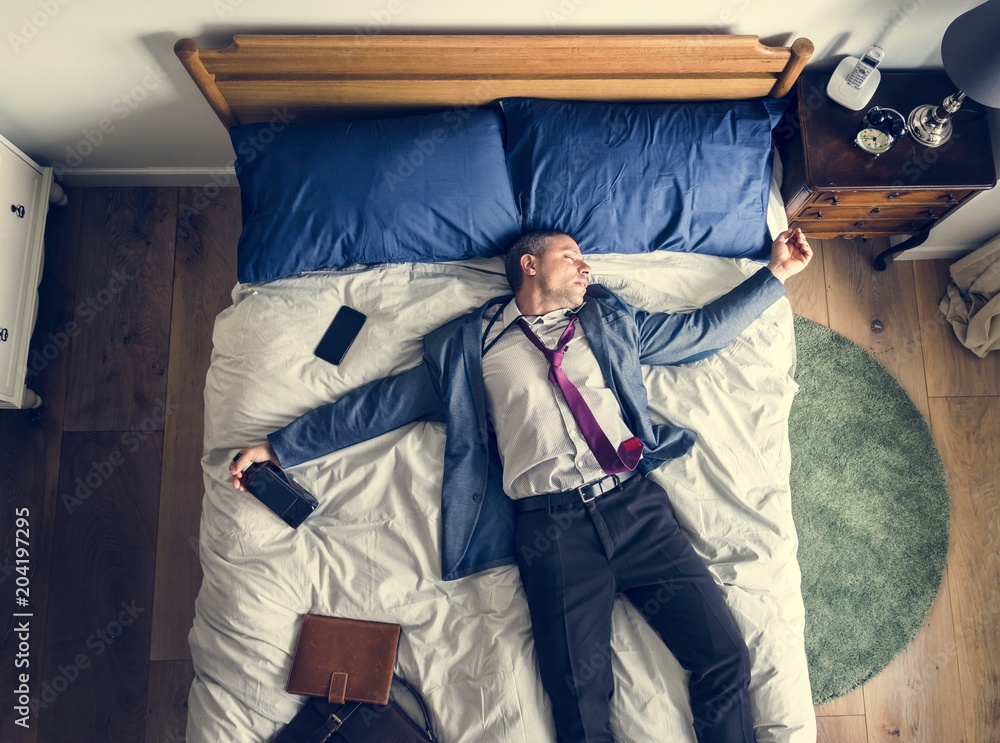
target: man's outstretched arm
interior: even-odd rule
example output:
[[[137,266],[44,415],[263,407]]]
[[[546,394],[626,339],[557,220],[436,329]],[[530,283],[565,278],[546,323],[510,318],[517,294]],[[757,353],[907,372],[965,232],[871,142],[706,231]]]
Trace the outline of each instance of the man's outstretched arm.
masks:
[[[242,472],[253,462],[272,461],[283,467],[289,467],[375,437],[414,421],[443,421],[443,406],[426,364],[421,364],[400,374],[377,380],[345,394],[337,400],[305,413],[285,427],[268,435],[268,442],[242,449],[241,456],[229,465],[233,487],[243,491]]]
[[[769,264],[729,292],[698,310],[688,313],[650,313],[638,311],[635,317],[639,332],[640,362],[648,364],[660,365],[686,363],[707,357],[726,346],[784,293],[784,280],[804,270],[814,253],[799,228],[785,230],[774,240]]]

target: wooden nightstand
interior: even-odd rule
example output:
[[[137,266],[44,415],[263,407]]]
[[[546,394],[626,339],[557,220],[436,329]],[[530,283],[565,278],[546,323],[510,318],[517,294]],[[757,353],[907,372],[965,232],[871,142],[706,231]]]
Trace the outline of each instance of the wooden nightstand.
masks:
[[[804,72],[796,87],[797,101],[774,132],[784,168],[782,191],[790,227],[800,227],[809,236],[819,238],[910,234],[913,238],[879,256],[875,268],[884,269],[884,256],[922,243],[933,226],[956,211],[978,193],[994,187],[996,180],[988,122],[982,106],[971,101],[955,117],[952,139],[937,149],[923,147],[906,135],[887,153],[875,158],[853,144],[860,120],[872,105],[896,109],[905,119],[914,106],[924,103],[938,103],[955,89],[943,71],[883,72],[881,82],[871,102],[860,111],[851,111],[830,100],[824,91],[831,72]]]

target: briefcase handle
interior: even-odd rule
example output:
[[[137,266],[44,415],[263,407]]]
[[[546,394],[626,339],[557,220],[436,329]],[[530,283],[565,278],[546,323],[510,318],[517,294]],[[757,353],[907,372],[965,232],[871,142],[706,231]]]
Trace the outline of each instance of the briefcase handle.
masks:
[[[432,727],[428,710],[419,692],[408,682],[399,675],[394,674],[394,680],[399,681],[402,686],[408,690],[418,703],[424,718],[424,722],[425,730],[431,743],[437,743],[437,739],[435,735]]]

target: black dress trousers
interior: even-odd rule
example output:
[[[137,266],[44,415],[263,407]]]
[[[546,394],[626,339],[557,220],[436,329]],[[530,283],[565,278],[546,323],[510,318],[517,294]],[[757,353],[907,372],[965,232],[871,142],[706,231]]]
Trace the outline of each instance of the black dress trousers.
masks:
[[[516,528],[516,555],[529,606],[533,637],[543,685],[552,703],[558,739],[561,743],[611,743],[609,707],[614,688],[610,645],[612,606],[616,595],[622,591],[650,623],[689,674],[689,692],[696,736],[700,743],[751,743],[755,742],[748,691],[750,662],[747,648],[717,585],[679,526],[665,492],[655,482],[636,475],[616,489],[588,503],[518,513]]]

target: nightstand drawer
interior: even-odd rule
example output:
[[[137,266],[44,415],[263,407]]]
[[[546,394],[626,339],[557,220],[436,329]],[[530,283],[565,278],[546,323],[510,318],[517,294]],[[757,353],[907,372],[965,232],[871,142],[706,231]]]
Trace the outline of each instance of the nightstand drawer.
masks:
[[[859,206],[855,207],[835,206],[822,206],[810,205],[794,218],[798,221],[819,221],[824,220],[841,222],[848,220],[855,221],[859,220],[888,219],[907,221],[915,220],[922,221],[940,218],[949,210],[948,206],[930,206],[926,205],[898,206]]]
[[[824,191],[817,194],[811,203],[827,206],[879,206],[921,204],[951,206],[959,203],[972,192],[968,190],[909,190],[900,188],[896,189],[853,191]]]
[[[834,220],[830,219],[818,220],[796,220],[790,223],[790,227],[800,227],[808,236],[829,236],[855,234],[864,234],[868,235],[879,234],[913,234],[929,229],[933,224],[934,220],[910,218],[878,219]]]

